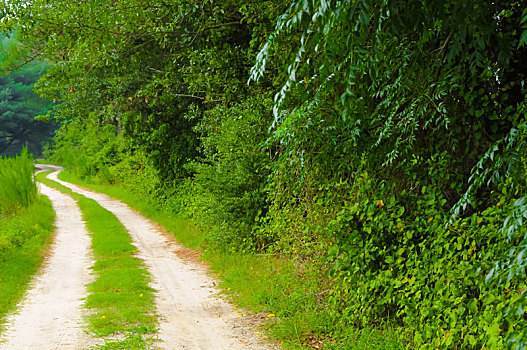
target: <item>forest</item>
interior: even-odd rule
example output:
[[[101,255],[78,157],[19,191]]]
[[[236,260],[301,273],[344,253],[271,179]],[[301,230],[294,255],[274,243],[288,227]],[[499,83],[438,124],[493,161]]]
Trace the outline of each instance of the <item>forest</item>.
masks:
[[[51,107],[50,101],[45,100],[32,91],[33,86],[46,69],[47,64],[32,60],[22,65],[16,53],[21,46],[15,35],[7,35],[5,37],[0,36],[0,66],[3,72],[11,72],[11,74],[1,74],[0,79],[0,154],[12,156],[20,152],[23,147],[28,147],[29,151],[37,156],[41,156],[43,144],[50,141],[53,136],[56,124],[53,120],[40,120],[34,117],[46,114]]]
[[[31,153],[40,156],[44,135],[55,134],[42,151],[46,159],[91,183],[123,186],[164,211],[190,221],[204,234],[201,249],[290,262],[300,283],[282,302],[262,295],[261,304],[286,305],[276,311],[279,324],[295,323],[297,345],[337,349],[351,349],[358,333],[373,329],[397,338],[397,348],[434,349],[527,349],[527,231],[522,222],[527,218],[527,9],[522,1],[434,0],[204,0],[86,0],[9,0],[0,10],[3,51],[0,84],[0,153],[13,154],[11,144],[27,144]],[[18,104],[33,84],[36,94],[29,103]],[[280,330],[277,336],[287,341],[293,334]]]

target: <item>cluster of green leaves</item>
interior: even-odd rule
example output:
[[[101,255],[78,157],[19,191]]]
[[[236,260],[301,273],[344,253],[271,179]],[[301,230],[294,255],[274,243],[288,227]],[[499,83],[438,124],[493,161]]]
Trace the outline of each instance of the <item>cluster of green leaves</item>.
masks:
[[[390,319],[404,326],[404,330],[412,339],[411,345],[417,348],[449,348],[453,347],[470,348],[483,346],[494,349],[504,348],[507,337],[516,332],[522,332],[527,325],[522,313],[505,315],[503,311],[514,306],[526,287],[524,279],[516,278],[505,284],[487,283],[485,276],[492,267],[495,260],[509,256],[507,238],[500,234],[500,227],[512,203],[500,202],[484,211],[446,227],[445,212],[441,205],[447,202],[434,189],[423,187],[421,198],[403,193],[397,197],[386,192],[386,197],[379,199],[370,198],[345,206],[328,227],[336,236],[335,244],[329,249],[328,259],[332,266],[329,272],[339,280],[340,287],[333,289],[329,301],[336,311],[336,319],[344,324],[367,325],[374,320]],[[522,239],[516,236],[516,242]]]
[[[407,345],[422,348],[526,347],[524,275],[527,249],[523,223],[527,215],[525,170],[526,138],[527,12],[519,1],[294,0],[287,1],[147,1],[141,0],[82,2],[33,0],[29,6],[20,0],[3,7],[2,29],[10,30],[17,24],[21,37],[54,64],[36,86],[41,94],[59,103],[54,113],[62,125],[49,154],[81,176],[108,183],[121,182],[164,205],[168,211],[187,215],[208,232],[205,242],[209,247],[290,256],[301,271],[318,272],[328,288],[317,293],[319,305],[332,305],[327,311],[316,310],[330,318],[324,329],[337,347],[346,345],[345,327],[373,327],[389,324],[407,331]]]
[[[109,124],[98,125],[84,124],[78,121],[74,121],[64,126],[58,131],[53,145],[45,151],[49,159],[63,165],[78,175],[84,178],[92,178],[101,183],[125,182],[136,189],[141,189],[145,194],[154,193],[159,184],[158,172],[150,166],[144,153],[139,151],[130,151],[130,141],[117,134],[116,126]]]
[[[224,106],[218,106],[206,112],[196,129],[203,137],[201,138],[203,157],[187,165],[195,175],[181,184],[176,196],[167,203],[169,208],[192,218],[204,229],[209,232],[209,243],[225,248],[229,247],[233,250],[247,249],[252,252],[256,248],[264,248],[265,240],[258,239],[255,228],[255,223],[259,217],[265,216],[266,200],[265,185],[269,170],[270,157],[262,147],[267,137],[267,130],[272,117],[270,110],[271,103],[269,99],[258,100],[250,98],[228,108]]]

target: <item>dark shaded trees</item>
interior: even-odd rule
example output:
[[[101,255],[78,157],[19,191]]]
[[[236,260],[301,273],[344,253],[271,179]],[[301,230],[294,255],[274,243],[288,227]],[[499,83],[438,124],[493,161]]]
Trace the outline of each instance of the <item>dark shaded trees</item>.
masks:
[[[12,60],[12,55],[16,55],[17,40],[12,36],[3,38],[0,48],[0,66],[5,70],[0,77],[0,154],[12,155],[20,152],[22,148],[27,146],[29,151],[36,156],[41,156],[43,144],[50,141],[54,134],[55,122],[46,122],[33,119],[41,115],[45,115],[51,108],[51,102],[38,96],[33,90],[34,83],[46,72],[46,64],[31,61],[27,61],[25,55],[21,61]],[[7,71],[6,66],[17,66],[16,71]]]
[[[41,98],[32,91],[33,85],[43,73],[43,69],[35,66],[31,67],[25,67],[22,71],[12,72],[4,76],[0,76],[0,154],[12,155],[20,152],[23,147],[27,146],[29,151],[37,156],[42,154],[43,143],[50,141],[54,133],[55,126],[53,122],[46,122],[33,119],[37,116],[46,114],[51,106],[50,102]]]

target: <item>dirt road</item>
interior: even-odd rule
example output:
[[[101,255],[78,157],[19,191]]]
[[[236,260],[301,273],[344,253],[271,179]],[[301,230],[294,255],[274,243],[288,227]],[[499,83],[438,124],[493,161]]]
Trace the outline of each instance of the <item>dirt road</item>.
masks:
[[[40,192],[50,198],[57,216],[55,224],[56,228],[55,239],[48,257],[41,272],[34,280],[29,291],[17,308],[17,313],[10,315],[6,321],[7,330],[0,338],[0,350],[11,349],[15,350],[30,349],[85,349],[92,344],[91,338],[83,332],[82,311],[82,299],[87,295],[85,286],[93,280],[90,274],[90,267],[93,263],[90,251],[90,239],[81,218],[81,213],[76,204],[70,197],[41,184]]]
[[[169,236],[160,231],[157,226],[121,202],[102,194],[96,193],[56,179],[58,172],[51,173],[48,177],[97,202],[116,216],[129,232],[138,252],[137,256],[144,261],[153,281],[151,285],[156,291],[156,311],[160,319],[159,341],[153,347],[167,350],[172,349],[251,349],[267,349],[276,348],[261,342],[261,338],[249,324],[233,310],[233,306],[218,297],[213,281],[202,264],[191,263],[180,258],[174,253],[182,248]],[[39,278],[46,285],[61,284],[64,290],[56,295],[37,284],[22,304],[20,315],[24,315],[22,321],[10,321],[9,331],[6,335],[7,343],[0,345],[0,349],[24,349],[17,345],[15,338],[25,338],[23,330],[32,332],[37,328],[42,328],[42,332],[34,335],[34,339],[44,339],[46,331],[44,325],[53,325],[65,331],[54,336],[59,340],[28,348],[37,349],[86,349],[94,342],[82,334],[80,326],[80,300],[84,295],[83,286],[92,280],[86,273],[58,271],[58,276],[48,277],[46,270],[53,264],[50,260],[44,272]],[[58,223],[57,241],[52,258],[59,255],[59,250],[69,252],[65,261],[55,263],[63,267],[75,260],[85,272],[90,264],[86,235],[81,226],[78,210],[70,198],[64,195],[58,196],[54,191],[42,186],[43,193],[51,197],[58,209],[67,202],[67,214],[74,223],[65,224],[69,231],[76,231],[70,238],[73,242],[67,243],[62,241]],[[67,319],[57,318],[55,314],[39,311],[40,303],[51,304],[64,304],[64,300],[72,300],[71,308],[77,311],[70,310]],[[74,282],[66,280],[70,274],[79,277],[79,281]],[[59,169],[53,166],[42,166],[44,170]],[[74,291],[69,291],[72,284],[77,286]],[[42,325],[35,326],[35,320]],[[80,243],[78,236],[84,237]],[[79,256],[83,263],[77,262]]]

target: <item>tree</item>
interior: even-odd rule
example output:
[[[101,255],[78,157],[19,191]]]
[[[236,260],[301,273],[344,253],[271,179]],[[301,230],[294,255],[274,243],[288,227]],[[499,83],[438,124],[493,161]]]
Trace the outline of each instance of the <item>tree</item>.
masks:
[[[146,152],[164,180],[170,182],[190,175],[185,165],[200,155],[199,137],[193,129],[205,111],[223,103],[227,104],[237,101],[250,91],[247,86],[248,72],[254,57],[253,33],[265,34],[266,26],[271,27],[275,12],[281,9],[272,2],[265,3],[240,1],[212,2],[191,1],[187,2],[129,0],[116,2],[108,1],[95,3],[75,2],[63,0],[51,2],[36,0],[26,7],[23,1],[12,1],[3,9],[5,18],[10,18],[3,25],[6,30],[18,23],[20,33],[26,42],[31,42],[41,57],[54,64],[36,87],[39,94],[57,102],[56,117],[63,125],[75,119],[84,123],[96,125],[112,124],[117,126],[117,131],[133,142],[132,152],[139,150]]]
[[[38,78],[44,74],[46,67],[43,63],[32,62],[22,66],[19,71],[6,72],[0,78],[0,154],[12,155],[18,153],[22,148],[27,146],[29,151],[37,156],[42,155],[42,148],[43,144],[52,138],[54,133],[55,123],[51,122],[47,123],[39,120],[35,120],[36,116],[45,114],[51,109],[51,102],[41,98],[31,90]],[[3,64],[7,59],[5,54],[0,57],[0,64]]]

